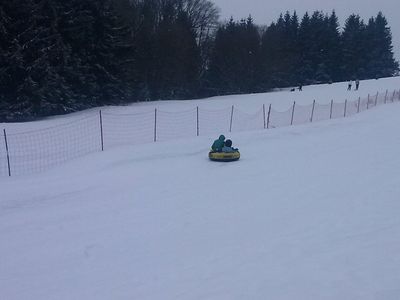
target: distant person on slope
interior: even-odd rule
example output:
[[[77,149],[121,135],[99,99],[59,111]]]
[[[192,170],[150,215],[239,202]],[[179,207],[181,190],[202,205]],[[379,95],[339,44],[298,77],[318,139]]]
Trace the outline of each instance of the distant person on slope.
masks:
[[[355,83],[356,87],[355,90],[358,91],[360,83],[359,79],[356,79]]]
[[[349,80],[348,85],[348,89],[346,90],[351,91],[352,87],[352,80]]]
[[[229,153],[231,153],[237,151],[238,149],[232,147],[232,141],[229,139],[225,141],[225,145],[222,148],[222,152]]]
[[[223,147],[225,146],[225,137],[224,135],[220,135],[218,139],[213,142],[212,147],[211,147],[213,151],[217,152],[221,152]]]

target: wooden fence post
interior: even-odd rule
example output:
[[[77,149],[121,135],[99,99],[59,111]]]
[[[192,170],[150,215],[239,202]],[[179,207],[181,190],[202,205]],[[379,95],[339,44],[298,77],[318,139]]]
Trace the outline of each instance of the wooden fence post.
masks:
[[[294,101],[292,109],[291,124],[292,126],[293,124],[294,116],[295,106],[296,102]]]
[[[312,124],[313,120],[315,106],[315,102],[316,102],[314,98],[313,102],[311,116],[310,121]]]
[[[377,92],[375,99],[375,106],[377,106],[377,99],[378,101],[379,92]]]
[[[384,101],[384,104],[386,104],[388,92],[388,90],[386,90]]]
[[[102,111],[100,109],[99,114],[100,127],[101,143],[101,151],[104,151],[104,144],[103,129]]]
[[[361,99],[359,96],[358,101],[357,113],[361,112],[360,111],[360,103]]]
[[[263,124],[265,130],[266,128],[266,117],[265,104],[263,104]]]
[[[5,129],[3,130],[4,134],[4,138],[6,149],[7,158],[8,172],[9,177],[11,177],[11,171],[10,162],[9,151],[7,138],[6,131]]]
[[[346,117],[347,105],[347,100],[348,102],[347,98],[345,101],[344,114],[344,119]]]
[[[154,123],[154,142],[158,141],[157,140],[157,108],[155,108],[155,113],[154,118],[155,116]]]
[[[333,105],[333,99],[331,100],[330,111],[330,119],[332,119],[332,115]]]
[[[232,105],[231,113],[230,124],[230,128],[229,132],[232,132],[232,124],[233,120],[234,106]]]
[[[271,105],[270,103],[268,112],[267,125],[267,129],[269,129],[270,119],[271,110],[272,104]]]
[[[369,108],[369,106],[370,94],[368,94],[367,105],[367,111]]]
[[[197,121],[197,136],[199,136],[199,109],[198,105],[196,109]]]

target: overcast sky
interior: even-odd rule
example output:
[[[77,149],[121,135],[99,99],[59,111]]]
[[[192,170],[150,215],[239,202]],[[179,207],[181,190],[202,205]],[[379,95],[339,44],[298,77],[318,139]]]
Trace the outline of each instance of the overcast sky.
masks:
[[[268,25],[279,17],[279,14],[288,11],[293,12],[295,9],[301,19],[305,11],[312,12],[319,9],[329,13],[333,10],[335,10],[339,18],[342,27],[346,18],[352,13],[358,14],[367,22],[371,16],[376,16],[379,11],[383,12],[387,19],[392,31],[395,56],[398,61],[400,57],[400,0],[212,0],[221,10],[221,20],[228,19],[232,16],[236,19],[244,18],[251,14],[256,23],[261,25],[264,24]]]

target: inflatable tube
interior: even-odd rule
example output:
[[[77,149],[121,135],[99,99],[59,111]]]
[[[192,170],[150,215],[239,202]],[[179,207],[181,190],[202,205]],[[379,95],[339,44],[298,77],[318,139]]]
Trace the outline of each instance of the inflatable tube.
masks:
[[[210,151],[209,154],[209,159],[213,161],[230,162],[239,160],[240,156],[240,152],[238,151],[228,153],[222,152],[216,152]]]

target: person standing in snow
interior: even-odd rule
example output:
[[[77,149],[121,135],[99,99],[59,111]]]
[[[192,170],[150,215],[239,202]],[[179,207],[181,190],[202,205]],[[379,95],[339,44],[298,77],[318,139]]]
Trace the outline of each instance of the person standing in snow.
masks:
[[[223,147],[225,146],[225,137],[224,135],[220,135],[218,139],[214,141],[211,147],[213,151],[217,152],[221,152]]]
[[[352,80],[349,80],[348,85],[348,89],[346,90],[351,91],[352,87]]]
[[[360,82],[359,79],[356,79],[355,83],[356,87],[355,90],[358,91]]]

